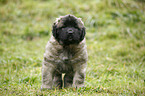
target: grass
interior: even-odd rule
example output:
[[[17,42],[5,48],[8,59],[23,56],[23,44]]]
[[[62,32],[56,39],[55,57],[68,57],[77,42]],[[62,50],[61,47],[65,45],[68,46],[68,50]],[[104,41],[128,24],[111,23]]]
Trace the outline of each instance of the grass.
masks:
[[[92,95],[126,95],[145,96],[145,26],[145,2],[142,0],[87,0],[37,0],[0,0],[0,93],[2,96],[21,95],[29,95],[33,96],[38,95],[38,96],[57,95],[59,96],[64,95],[81,95],[85,96]],[[85,88],[76,89],[72,88],[68,89],[40,91],[41,81],[41,64],[43,59],[43,55],[45,48],[45,46],[51,35],[52,25],[56,18],[62,15],[66,15],[67,14],[72,14],[78,17],[82,18],[85,24],[87,31],[86,39],[89,58],[86,76],[85,84]]]

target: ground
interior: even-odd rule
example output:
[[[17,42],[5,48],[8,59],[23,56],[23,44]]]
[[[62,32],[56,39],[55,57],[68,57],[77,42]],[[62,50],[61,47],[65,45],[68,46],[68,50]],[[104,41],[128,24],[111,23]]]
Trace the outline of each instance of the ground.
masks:
[[[70,95],[81,95],[86,96],[93,95],[128,95],[145,96],[145,4],[144,0],[0,0],[0,93],[2,96],[21,95],[29,95],[33,96],[38,95],[38,96],[57,95],[59,96],[64,95],[72,96]],[[78,17],[82,18],[86,27],[86,37],[88,54],[89,56],[87,69],[86,74],[85,87],[78,89],[71,88],[58,90],[58,89],[41,91],[40,89],[41,83],[41,67],[45,46],[51,35],[52,25],[55,19],[66,14],[72,14]]]

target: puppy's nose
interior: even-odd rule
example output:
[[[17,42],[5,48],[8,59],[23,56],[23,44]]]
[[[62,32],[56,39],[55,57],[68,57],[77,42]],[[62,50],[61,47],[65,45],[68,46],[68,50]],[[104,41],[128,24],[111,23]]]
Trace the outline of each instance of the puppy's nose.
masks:
[[[69,33],[67,34],[73,34],[74,31],[70,28],[69,28],[67,32]]]

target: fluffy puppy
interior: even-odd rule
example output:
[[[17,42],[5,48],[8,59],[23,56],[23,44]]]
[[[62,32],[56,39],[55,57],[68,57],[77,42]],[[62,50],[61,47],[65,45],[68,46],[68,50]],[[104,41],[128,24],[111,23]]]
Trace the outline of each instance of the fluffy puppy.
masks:
[[[62,88],[63,84],[65,88],[66,87],[76,87],[74,88],[82,87],[84,86],[85,74],[87,63],[87,59],[88,59],[86,46],[85,41],[85,28],[83,23],[80,18],[78,18],[72,15],[65,15],[67,16],[62,16],[59,18],[57,18],[55,24],[54,22],[52,33],[53,35],[48,42],[46,46],[46,49],[44,54],[44,58],[42,66],[42,84],[41,88],[43,89]],[[62,73],[65,73],[64,78],[62,78]]]

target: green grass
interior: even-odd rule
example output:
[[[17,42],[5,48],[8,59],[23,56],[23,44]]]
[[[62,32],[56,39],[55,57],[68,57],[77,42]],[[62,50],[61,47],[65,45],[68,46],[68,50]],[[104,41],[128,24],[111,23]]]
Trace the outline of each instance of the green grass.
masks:
[[[66,95],[70,96],[73,95],[81,95],[85,96],[92,95],[90,96],[99,95],[126,95],[145,96],[145,2],[142,0],[0,0],[0,93],[2,96],[21,95],[33,96],[37,95],[39,96],[46,95],[59,95],[57,96]],[[70,88],[71,89],[52,90],[40,91],[41,81],[41,64],[43,59],[43,55],[45,48],[45,46],[51,35],[52,25],[56,18],[62,15],[66,15],[67,14],[72,14],[78,17],[82,18],[85,24],[87,32],[86,36],[88,53],[89,57],[88,65],[86,75],[85,88],[76,89]]]

